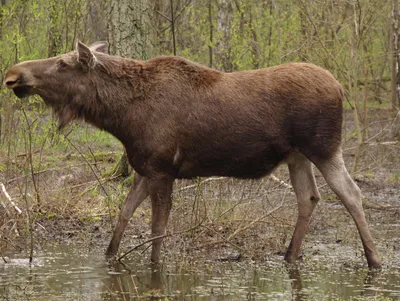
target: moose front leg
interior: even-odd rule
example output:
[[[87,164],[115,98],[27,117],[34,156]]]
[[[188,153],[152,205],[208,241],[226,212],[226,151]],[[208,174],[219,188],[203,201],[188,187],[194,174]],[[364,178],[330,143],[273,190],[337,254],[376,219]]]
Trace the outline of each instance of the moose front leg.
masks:
[[[134,180],[130,191],[124,203],[119,215],[118,222],[116,227],[111,241],[106,251],[106,255],[113,256],[117,254],[120,243],[125,229],[129,220],[137,208],[146,198],[149,194],[147,179],[143,177],[136,173],[134,176]]]
[[[172,198],[171,198],[173,183],[173,179],[164,175],[163,177],[160,177],[149,179],[148,185],[149,191],[151,197],[152,209],[152,237],[163,236],[166,232],[166,228],[170,212],[172,205]],[[157,263],[160,261],[161,249],[163,238],[160,238],[153,241],[152,245],[151,262],[153,263]]]

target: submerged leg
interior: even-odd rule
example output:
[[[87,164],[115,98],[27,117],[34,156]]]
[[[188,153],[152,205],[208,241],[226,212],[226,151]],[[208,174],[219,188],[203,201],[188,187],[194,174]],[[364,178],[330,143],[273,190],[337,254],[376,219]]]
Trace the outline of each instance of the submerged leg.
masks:
[[[320,197],[315,181],[311,163],[306,157],[299,153],[297,153],[291,157],[288,163],[291,181],[293,187],[297,198],[298,206],[298,217],[294,232],[284,260],[290,263],[295,262],[297,258],[301,248],[302,241],[307,231],[312,213]]]
[[[117,254],[120,243],[125,229],[129,220],[137,208],[146,198],[149,194],[147,182],[147,179],[143,177],[136,173],[134,177],[134,181],[130,191],[126,199],[120,212],[117,225],[114,231],[113,236],[109,245],[106,252],[106,255],[112,256]]]
[[[314,162],[319,170],[320,170],[331,189],[337,194],[352,217],[358,229],[362,242],[369,268],[377,268],[381,267],[381,262],[378,254],[375,248],[371,234],[367,223],[362,205],[361,192],[348,173],[343,160],[341,149],[331,158],[332,159]]]
[[[152,237],[163,236],[166,232],[166,228],[170,212],[172,205],[172,201],[171,197],[173,184],[173,179],[169,177],[159,177],[150,179],[148,185],[151,198],[152,206]],[[161,251],[161,247],[163,239],[164,238],[160,238],[153,241],[152,245],[151,262],[154,263],[158,263],[160,259]]]

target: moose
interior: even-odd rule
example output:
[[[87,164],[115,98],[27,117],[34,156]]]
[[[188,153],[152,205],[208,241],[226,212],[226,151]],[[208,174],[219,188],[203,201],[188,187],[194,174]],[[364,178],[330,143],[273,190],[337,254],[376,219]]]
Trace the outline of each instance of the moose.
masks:
[[[150,195],[152,214],[151,228],[153,237],[158,237],[152,243],[151,262],[156,263],[161,260],[161,246],[172,204],[172,194],[174,179],[189,179],[195,177],[223,176],[247,179],[261,178],[269,174],[280,164],[287,163],[298,206],[298,219],[284,259],[291,264],[296,261],[314,209],[320,197],[313,172],[313,164],[319,170],[332,190],[337,194],[352,217],[359,231],[369,268],[378,268],[382,265],[363,211],[360,190],[347,171],[343,159],[341,145],[342,103],[345,91],[331,73],[321,67],[308,63],[289,63],[264,69],[226,73],[203,66],[180,57],[162,56],[145,61],[112,56],[107,53],[108,46],[107,42],[96,42],[89,47],[78,40],[76,50],[56,57],[22,62],[10,68],[4,77],[4,85],[21,98],[36,94],[40,96],[59,120],[59,128],[63,128],[72,121],[80,119],[108,132],[120,140],[125,147],[129,162],[136,173],[132,186],[121,209],[116,227],[106,253],[111,256],[116,255],[127,223],[139,205]]]

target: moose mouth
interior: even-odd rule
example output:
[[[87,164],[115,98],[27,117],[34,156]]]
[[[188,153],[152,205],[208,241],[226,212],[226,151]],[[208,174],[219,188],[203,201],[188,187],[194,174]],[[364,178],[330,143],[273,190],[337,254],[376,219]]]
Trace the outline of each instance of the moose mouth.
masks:
[[[14,94],[19,98],[24,98],[32,94],[30,93],[32,88],[32,87],[27,85],[25,86],[20,86],[13,88]]]

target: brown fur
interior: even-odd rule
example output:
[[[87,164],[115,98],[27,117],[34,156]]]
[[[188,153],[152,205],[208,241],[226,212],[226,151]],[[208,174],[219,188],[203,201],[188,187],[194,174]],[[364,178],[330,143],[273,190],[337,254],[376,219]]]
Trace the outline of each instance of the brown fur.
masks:
[[[4,83],[20,97],[37,93],[53,108],[62,128],[74,119],[83,119],[92,124],[111,133],[124,144],[132,167],[147,183],[141,192],[131,192],[133,201],[128,198],[126,203],[136,202],[137,195],[148,196],[143,192],[148,190],[153,199],[153,213],[161,208],[166,211],[163,221],[167,219],[170,206],[162,207],[165,202],[170,204],[170,184],[176,178],[187,178],[216,175],[243,178],[256,178],[264,176],[295,153],[300,153],[314,163],[325,162],[340,152],[343,88],[328,71],[309,63],[292,63],[259,70],[230,73],[223,73],[189,61],[180,57],[159,57],[146,61],[141,61],[112,56],[98,52],[100,43],[89,48],[79,42],[78,50],[58,57],[21,63],[11,68],[6,75]],[[153,235],[166,231],[161,221],[161,226],[153,224]],[[125,226],[117,226],[122,232]],[[157,191],[158,195],[152,195],[152,191]]]

